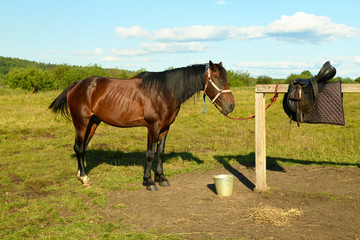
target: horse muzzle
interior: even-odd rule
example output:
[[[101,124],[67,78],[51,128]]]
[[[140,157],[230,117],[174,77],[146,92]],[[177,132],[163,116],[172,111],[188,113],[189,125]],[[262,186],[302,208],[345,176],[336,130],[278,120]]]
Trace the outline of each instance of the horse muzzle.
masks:
[[[230,113],[234,110],[235,104],[233,103],[228,103],[226,104],[222,104],[222,112],[224,115],[228,115]]]

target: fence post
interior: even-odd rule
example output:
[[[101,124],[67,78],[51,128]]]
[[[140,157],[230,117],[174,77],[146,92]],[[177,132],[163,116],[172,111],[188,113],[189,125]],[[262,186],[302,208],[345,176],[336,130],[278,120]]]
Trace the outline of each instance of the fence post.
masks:
[[[255,95],[255,150],[256,148],[255,155],[255,160],[256,182],[256,186],[255,191],[264,191],[267,189],[266,178],[266,132],[265,123],[266,125],[265,116],[265,93],[260,92],[260,93],[256,92]]]

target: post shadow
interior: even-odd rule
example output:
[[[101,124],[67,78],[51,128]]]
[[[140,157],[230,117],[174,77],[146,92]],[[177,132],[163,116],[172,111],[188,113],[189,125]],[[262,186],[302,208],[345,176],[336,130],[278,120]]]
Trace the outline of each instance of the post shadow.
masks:
[[[213,156],[219,163],[223,165],[225,169],[235,176],[238,180],[251,190],[254,190],[255,186],[252,182],[236,169],[229,163],[230,160],[234,160],[247,168],[255,169],[255,153],[253,152],[247,155],[233,155]],[[272,157],[266,156],[266,169],[270,171],[274,171],[287,172],[284,168],[277,163],[279,162],[306,165],[316,165],[339,166],[355,166],[360,168],[360,164],[354,163],[349,163],[343,162],[339,163],[335,162],[319,161],[315,161],[283,158]],[[208,188],[213,191],[213,186],[208,186]]]
[[[255,189],[255,185],[249,179],[236,169],[233,167],[232,167],[230,163],[218,156],[215,156],[215,160],[216,158],[218,162],[223,165],[225,169],[233,175],[245,186],[249,189],[253,191]],[[209,185],[208,187],[210,188]]]

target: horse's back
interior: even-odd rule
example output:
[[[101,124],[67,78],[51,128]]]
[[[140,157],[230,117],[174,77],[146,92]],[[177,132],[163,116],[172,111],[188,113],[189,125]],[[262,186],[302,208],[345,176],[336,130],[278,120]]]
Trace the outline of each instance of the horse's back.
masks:
[[[122,92],[130,88],[133,92],[135,89],[139,89],[140,85],[140,79],[122,79],[99,77],[91,77],[84,79],[77,82],[70,88],[68,95],[68,99],[73,99],[77,101],[86,100],[94,100],[101,95],[115,94],[117,92]]]
[[[97,77],[92,77],[79,81],[69,92],[68,97],[69,107],[72,114],[78,113],[82,116],[88,117],[92,115],[95,115],[106,123],[110,125],[128,127],[126,126],[142,125],[144,124],[143,119],[144,118],[143,113],[144,97],[143,92],[141,89],[141,79],[136,78],[128,79],[120,79]]]

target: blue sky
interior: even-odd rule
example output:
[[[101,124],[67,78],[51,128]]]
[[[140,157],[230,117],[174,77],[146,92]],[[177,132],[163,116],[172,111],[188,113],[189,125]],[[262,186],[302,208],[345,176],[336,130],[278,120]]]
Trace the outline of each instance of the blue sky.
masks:
[[[0,0],[0,56],[13,57],[49,63],[61,63],[80,65],[98,64],[104,67],[116,67],[121,69],[136,70],[143,68],[149,71],[161,71],[171,67],[180,67],[209,61],[218,62],[222,61],[225,68],[229,70],[248,72],[253,76],[265,75],[273,77],[285,77],[292,73],[300,73],[304,70],[309,70],[315,75],[324,62],[328,60],[337,68],[337,76],[355,78],[360,77],[360,1],[305,0],[299,1],[283,1],[201,0],[183,1],[159,0],[130,0],[126,1],[116,0]]]

